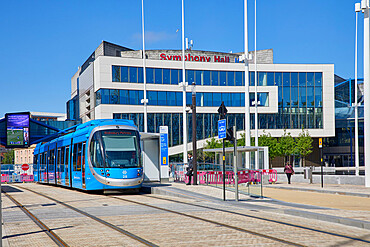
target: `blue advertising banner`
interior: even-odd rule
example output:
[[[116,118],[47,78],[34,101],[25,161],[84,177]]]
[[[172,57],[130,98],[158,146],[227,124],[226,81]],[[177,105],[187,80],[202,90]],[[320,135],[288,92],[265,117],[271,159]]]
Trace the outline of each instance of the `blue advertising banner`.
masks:
[[[221,119],[223,120],[219,120],[218,123],[218,137],[219,139],[223,139],[226,138],[226,119]]]
[[[160,153],[161,161],[160,161],[162,166],[167,165],[168,165],[168,126],[160,126]]]

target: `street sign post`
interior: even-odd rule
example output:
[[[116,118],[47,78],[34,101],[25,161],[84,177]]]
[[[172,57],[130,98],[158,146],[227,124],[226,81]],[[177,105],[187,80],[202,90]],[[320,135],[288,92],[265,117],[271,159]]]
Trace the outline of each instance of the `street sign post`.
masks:
[[[226,138],[226,119],[222,119],[218,121],[218,137],[219,139],[223,139]]]
[[[21,168],[23,171],[27,171],[29,169],[29,165],[27,164],[23,164],[21,167]]]

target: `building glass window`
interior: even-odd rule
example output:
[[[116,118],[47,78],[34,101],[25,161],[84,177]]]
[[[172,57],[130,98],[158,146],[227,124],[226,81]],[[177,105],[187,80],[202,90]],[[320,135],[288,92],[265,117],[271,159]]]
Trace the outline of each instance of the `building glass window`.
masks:
[[[109,93],[109,89],[101,89],[101,95],[102,101],[101,99],[102,104],[109,104],[109,96],[110,98]]]
[[[186,70],[186,80],[188,83],[188,85],[192,85],[193,82],[195,82],[195,71],[193,70]]]
[[[96,106],[100,105],[102,103],[101,100],[101,90],[99,90],[95,93],[96,105]],[[71,115],[73,115],[72,113]],[[69,119],[71,119],[70,117]]]
[[[149,83],[154,83],[154,69],[152,68],[146,68],[146,82]]]
[[[139,100],[138,99],[138,91],[136,90],[130,90],[129,93],[129,104],[132,105],[137,105]]]
[[[181,92],[176,92],[176,106],[182,106],[183,104],[183,93]]]
[[[298,86],[298,73],[296,72],[292,72],[291,75],[291,84],[292,88],[294,86]]]
[[[314,73],[312,72],[308,72],[307,75],[307,86],[314,86]]]
[[[314,96],[315,96],[314,91],[314,87],[308,86],[307,89],[307,107],[313,107],[315,106],[314,99],[315,101]]]
[[[178,85],[181,80],[179,80],[179,70],[177,69],[172,69],[170,70],[171,72],[171,84],[174,85]]]
[[[236,107],[240,107],[241,105],[241,93],[232,93],[231,104],[231,106]]]
[[[315,75],[315,86],[322,86],[322,73],[320,72],[316,72]]]
[[[148,105],[158,105],[158,92],[156,91],[147,91],[148,103]]]
[[[136,83],[138,82],[137,78],[138,80],[137,75],[137,67],[129,67],[130,81],[132,83]]]
[[[217,71],[212,71],[211,74],[211,85],[214,86],[218,86],[219,84],[219,80],[218,76],[219,72]]]
[[[254,86],[255,84],[255,72],[254,71],[250,71],[249,74],[249,84],[250,86]]]
[[[186,95],[186,105],[192,105],[192,96],[191,92],[187,92]]]
[[[202,85],[210,85],[211,83],[211,78],[210,80],[211,74],[210,76],[210,71],[206,70],[201,72],[203,72],[203,81]]]
[[[143,83],[144,82],[143,77],[144,79],[143,74],[143,68],[142,67],[138,67],[138,83]]]
[[[117,89],[110,89],[110,99],[109,104],[119,104],[119,90]]]
[[[121,69],[121,82],[129,82],[128,77],[128,67],[124,66],[122,66]]]
[[[156,68],[155,71],[155,84],[162,84],[162,69],[160,68]]]
[[[212,99],[212,93],[203,93],[204,97],[204,106],[213,106]]]
[[[226,86],[226,71],[221,71],[219,72],[220,80],[220,86]]]
[[[221,98],[221,93],[213,93],[213,106],[220,106],[222,101]],[[227,106],[226,103],[225,106]]]
[[[286,87],[290,87],[290,73],[288,72],[283,72],[283,86]],[[285,99],[284,100],[285,102]]]
[[[167,105],[167,96],[165,91],[158,91],[158,105],[163,106]]]
[[[129,103],[128,90],[120,90],[120,94],[119,94],[120,96],[119,100],[120,104],[127,104]]]
[[[294,108],[298,107],[299,102],[298,100],[299,96],[298,94],[299,88],[297,87],[293,87],[292,85],[291,90],[291,107],[296,107]]]
[[[322,87],[318,86],[315,86],[315,107],[322,107]]]
[[[300,88],[299,86],[299,107],[303,107],[303,108],[307,107],[306,91],[306,87],[305,86],[301,86]]]
[[[274,78],[274,72],[267,72],[267,86],[273,86],[275,85]]]
[[[265,72],[258,72],[258,84],[256,85],[261,86],[267,86],[267,73]]]
[[[225,106],[232,106],[231,99],[231,93],[223,93],[221,94],[222,100],[223,101],[224,101]]]
[[[306,73],[299,73],[299,86],[303,87],[304,86],[305,88],[306,84]]]
[[[168,106],[176,106],[176,92],[167,92],[167,100]]]
[[[275,82],[275,85],[280,86],[282,86],[282,72],[275,72],[275,80],[274,78]]]
[[[235,73],[235,86],[243,86],[243,72],[237,71]]]
[[[290,87],[283,87],[283,107],[290,107]]]
[[[118,66],[112,66],[112,81],[115,82],[120,82],[120,67]]]
[[[234,78],[235,78],[234,75],[234,71],[228,71],[227,74],[227,86],[233,86],[235,85]]]
[[[171,83],[170,78],[170,73],[171,75],[170,70],[171,69],[163,69],[163,84],[169,84]]]

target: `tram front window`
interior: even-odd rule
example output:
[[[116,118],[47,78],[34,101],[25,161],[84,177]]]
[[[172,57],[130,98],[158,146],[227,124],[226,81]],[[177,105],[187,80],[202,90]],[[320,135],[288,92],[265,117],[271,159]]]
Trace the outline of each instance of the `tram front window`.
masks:
[[[106,167],[113,168],[133,168],[141,166],[140,162],[139,153],[137,134],[135,131],[123,130],[111,130],[107,131],[103,131],[101,132],[103,144],[106,160]]]

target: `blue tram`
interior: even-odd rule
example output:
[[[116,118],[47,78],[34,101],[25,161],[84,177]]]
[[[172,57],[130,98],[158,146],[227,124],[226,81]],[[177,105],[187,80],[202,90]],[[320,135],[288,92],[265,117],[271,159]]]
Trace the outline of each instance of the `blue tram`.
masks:
[[[138,190],[141,186],[144,178],[142,164],[139,132],[133,121],[127,120],[93,120],[62,131],[58,133],[58,137],[46,143],[38,143],[34,151],[35,176],[35,180],[40,183],[53,184],[85,190],[112,190],[131,189]]]

